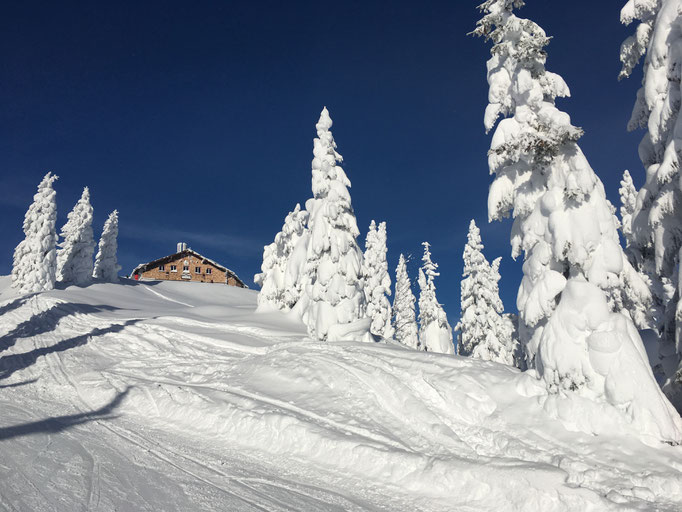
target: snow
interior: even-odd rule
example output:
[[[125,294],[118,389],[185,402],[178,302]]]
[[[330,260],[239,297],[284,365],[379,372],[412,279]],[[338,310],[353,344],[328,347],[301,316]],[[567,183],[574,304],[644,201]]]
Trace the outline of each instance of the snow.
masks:
[[[657,443],[646,446],[640,433],[605,404],[573,400],[570,411],[547,392],[531,371],[525,374],[502,364],[408,349],[396,344],[314,341],[307,337],[305,325],[277,312],[256,313],[256,292],[233,287],[200,283],[144,282],[101,283],[21,296],[9,287],[9,278],[0,278],[0,405],[0,508],[31,511],[116,510],[351,510],[434,511],[459,510],[596,511],[626,509],[675,511],[682,506],[682,447]],[[585,433],[573,418],[585,418],[590,410],[602,431]]]

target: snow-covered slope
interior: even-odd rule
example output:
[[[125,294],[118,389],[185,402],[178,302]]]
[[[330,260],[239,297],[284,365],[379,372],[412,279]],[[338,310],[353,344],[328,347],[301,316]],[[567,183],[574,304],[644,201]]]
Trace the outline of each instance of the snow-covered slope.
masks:
[[[18,297],[9,288],[8,277],[0,279],[0,509],[28,511],[117,510],[121,511],[278,510],[316,511],[337,510],[530,510],[680,510],[682,506],[682,447],[646,446],[622,425],[611,435],[590,435],[569,430],[572,421],[552,420],[544,394],[531,377],[503,365],[447,355],[410,351],[399,346],[348,342],[328,343],[307,340],[305,327],[277,313],[255,314],[255,291],[196,283],[151,283],[99,284]]]

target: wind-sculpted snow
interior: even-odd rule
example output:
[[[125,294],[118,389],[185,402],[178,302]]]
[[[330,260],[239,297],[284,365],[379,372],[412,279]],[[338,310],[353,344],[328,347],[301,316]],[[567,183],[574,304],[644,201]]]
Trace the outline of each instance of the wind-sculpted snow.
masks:
[[[495,510],[679,510],[682,505],[682,448],[662,444],[646,445],[611,406],[586,400],[556,401],[534,374],[491,362],[405,349],[401,345],[313,341],[308,338],[306,326],[279,312],[256,313],[256,295],[253,291],[196,283],[151,283],[99,284],[22,297],[9,289],[9,278],[0,279],[0,474],[0,509],[42,511],[103,510],[385,510],[398,511]]]

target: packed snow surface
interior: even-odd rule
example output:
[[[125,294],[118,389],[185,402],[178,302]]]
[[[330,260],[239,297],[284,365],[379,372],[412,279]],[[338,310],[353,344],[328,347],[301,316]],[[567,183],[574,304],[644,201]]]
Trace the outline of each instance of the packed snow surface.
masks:
[[[101,283],[32,295],[16,295],[7,277],[0,280],[0,509],[27,511],[146,511],[261,510],[332,511],[351,510],[431,511],[680,510],[682,506],[682,447],[645,444],[623,424],[607,435],[590,435],[574,427],[589,409],[575,402],[569,419],[553,413],[543,387],[534,376],[503,365],[450,355],[412,351],[399,345],[311,341],[304,326],[281,313],[256,313],[255,291],[203,283],[141,282]]]

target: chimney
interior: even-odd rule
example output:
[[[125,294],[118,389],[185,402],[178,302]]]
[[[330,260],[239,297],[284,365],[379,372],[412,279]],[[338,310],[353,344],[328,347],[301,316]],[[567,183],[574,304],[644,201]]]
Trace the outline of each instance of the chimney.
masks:
[[[176,252],[178,253],[183,251],[183,245],[186,245],[181,242],[178,242],[177,245],[177,250]]]
[[[182,245],[182,249],[183,251],[187,250],[187,244],[183,242]]]

